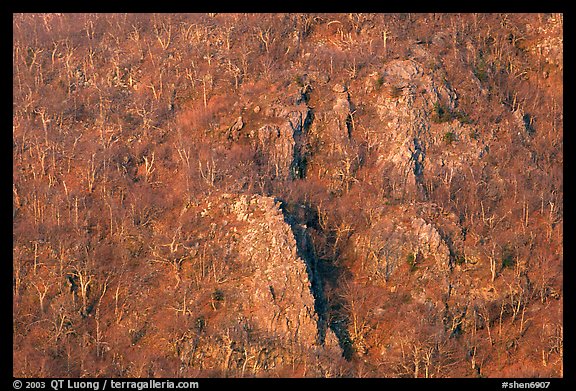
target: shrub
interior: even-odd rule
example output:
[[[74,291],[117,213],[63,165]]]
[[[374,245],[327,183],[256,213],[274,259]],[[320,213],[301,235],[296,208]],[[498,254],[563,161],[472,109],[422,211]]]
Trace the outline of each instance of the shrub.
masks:
[[[434,109],[432,117],[432,121],[436,123],[440,123],[450,121],[453,117],[451,111],[445,106],[439,102],[434,103]]]
[[[408,292],[401,295],[400,299],[403,304],[407,304],[411,302],[412,301],[412,297],[410,293]]]
[[[445,133],[443,137],[444,142],[445,142],[450,145],[451,144],[455,141],[456,141],[457,138],[455,133],[451,131],[449,131]]]
[[[393,98],[397,98],[401,96],[403,90],[402,88],[397,86],[393,86],[390,91],[390,96]]]
[[[410,271],[413,272],[417,269],[416,262],[416,254],[412,253],[409,253],[407,256],[406,260],[410,268]]]
[[[502,268],[513,267],[515,263],[515,256],[514,251],[509,247],[511,246],[505,246],[502,251]]]
[[[218,289],[216,289],[212,294],[212,299],[215,301],[220,302],[224,300],[224,293],[222,290]]]
[[[463,111],[458,111],[453,114],[453,116],[462,124],[469,124],[473,123],[473,122],[468,115],[468,114]]]
[[[457,255],[455,259],[455,261],[457,265],[461,265],[465,263],[466,263],[466,259],[464,255]]]
[[[488,79],[487,65],[483,57],[481,55],[478,61],[475,65],[473,71],[474,75],[482,82],[486,82]]]
[[[304,80],[303,76],[297,75],[295,78],[295,80],[296,84],[300,87],[304,87]]]
[[[204,317],[205,316],[201,316],[195,319],[195,325],[198,332],[200,332],[200,333],[204,331],[206,327],[206,321]]]

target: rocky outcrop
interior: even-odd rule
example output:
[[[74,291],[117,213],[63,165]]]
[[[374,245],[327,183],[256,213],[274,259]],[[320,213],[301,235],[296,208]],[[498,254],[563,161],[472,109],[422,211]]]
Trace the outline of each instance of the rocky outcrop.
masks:
[[[268,172],[275,177],[284,178],[301,178],[305,176],[306,166],[306,157],[305,144],[303,139],[307,128],[312,120],[312,114],[304,102],[300,101],[295,105],[283,105],[278,102],[269,106],[263,110],[265,124],[250,131],[249,136],[268,168]]]
[[[213,227],[214,232],[226,232],[222,240],[212,239],[212,245],[219,242],[224,254],[229,254],[226,262],[232,265],[236,271],[234,280],[222,275],[219,280],[218,297],[213,298],[215,312],[221,311],[221,305],[227,308],[221,312],[219,332],[211,333],[206,339],[182,341],[181,360],[191,366],[195,356],[202,356],[203,364],[233,370],[240,370],[244,363],[243,353],[257,355],[266,352],[266,367],[272,369],[303,349],[308,351],[315,346],[338,352],[338,346],[334,334],[319,336],[319,317],[317,313],[309,266],[299,255],[299,251],[292,229],[286,222],[278,201],[265,196],[221,194],[200,202],[198,208],[206,225]],[[230,330],[238,327],[248,331],[252,337],[234,339]],[[267,345],[267,341],[273,341],[274,349]],[[238,278],[238,269],[243,271]]]
[[[241,196],[230,208],[238,219],[248,222],[250,226],[242,236],[239,244],[239,252],[247,259],[258,266],[253,279],[245,285],[248,302],[253,302],[255,308],[259,308],[258,322],[270,331],[288,336],[301,343],[312,345],[316,342],[316,317],[310,283],[304,261],[297,256],[295,240],[289,227],[285,224],[278,204],[272,198],[256,196],[249,197]]]
[[[257,148],[266,158],[270,172],[276,177],[287,178],[290,173],[290,168],[294,151],[295,143],[292,135],[293,131],[287,123],[280,125],[265,125],[257,129],[256,133],[254,137],[254,142],[257,142]]]
[[[432,265],[433,271],[445,276],[450,272],[450,264],[451,250],[436,224],[418,216],[417,208],[411,207],[386,207],[383,211],[384,215],[368,230],[354,234],[355,250],[359,258],[364,260],[364,266],[375,283],[386,285],[407,263],[413,271],[424,262],[428,265]]]
[[[395,198],[407,193],[416,194],[418,200],[426,200],[429,192],[426,177],[431,177],[452,175],[459,170],[467,170],[469,165],[475,162],[488,151],[486,144],[473,127],[469,125],[464,113],[459,112],[457,94],[450,84],[445,81],[437,71],[428,69],[415,60],[393,60],[385,66],[380,75],[382,86],[376,96],[376,110],[383,127],[377,134],[380,155],[378,161],[382,167],[391,167],[386,176],[397,178]],[[424,57],[426,52],[422,49]]]
[[[233,141],[238,140],[240,130],[243,128],[244,124],[242,116],[239,116],[234,123],[228,130],[229,136],[230,139],[235,140]]]
[[[334,103],[332,110],[335,115],[333,119],[334,122],[333,126],[336,131],[332,133],[333,137],[333,142],[340,143],[344,145],[348,144],[351,137],[352,127],[351,123],[352,119],[350,98],[345,86],[338,84],[334,86],[333,90],[336,94]]]

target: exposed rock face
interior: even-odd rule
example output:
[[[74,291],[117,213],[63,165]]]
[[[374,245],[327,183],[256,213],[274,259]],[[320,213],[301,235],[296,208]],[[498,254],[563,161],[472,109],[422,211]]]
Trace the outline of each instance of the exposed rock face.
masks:
[[[448,250],[446,246],[442,241],[441,236],[432,224],[428,224],[424,219],[418,217],[411,220],[411,225],[416,238],[420,245],[418,250],[431,255],[439,255],[444,260],[448,255]],[[442,249],[439,247],[443,246]]]
[[[304,261],[297,256],[295,239],[290,228],[285,222],[278,203],[271,198],[259,196],[239,196],[231,206],[231,211],[239,221],[245,221],[247,225],[238,243],[238,250],[243,260],[250,262],[255,266],[255,274],[251,280],[244,283],[242,301],[258,311],[251,320],[266,332],[287,336],[295,342],[311,346],[317,342],[316,317],[314,310],[314,299],[311,293],[311,288]]]
[[[211,245],[218,245],[227,256],[227,263],[233,265],[236,277],[239,269],[243,271],[242,276],[231,281],[226,275],[219,276],[218,297],[212,296],[214,311],[219,314],[219,325],[212,327],[212,332],[204,338],[184,338],[180,343],[180,357],[184,364],[189,365],[196,360],[204,366],[236,371],[245,370],[246,355],[258,357],[260,367],[272,370],[285,363],[285,358],[301,355],[303,350],[308,353],[319,344],[317,324],[318,320],[306,263],[297,254],[297,245],[290,226],[286,223],[278,202],[269,197],[223,194],[211,197],[199,203],[198,207],[206,224],[213,227],[214,232],[225,232],[221,239],[212,238]],[[337,344],[332,334],[326,341],[325,348],[337,350]]]
[[[258,141],[258,148],[267,158],[273,173],[276,177],[288,177],[294,149],[294,140],[292,134],[292,130],[288,124],[279,125],[264,125],[257,130],[256,138]]]
[[[365,266],[376,283],[386,284],[408,261],[413,269],[425,261],[438,276],[446,277],[450,269],[450,259],[451,255],[449,247],[433,222],[427,222],[423,217],[418,217],[417,209],[413,207],[406,208],[400,207],[389,207],[383,212],[385,217],[378,220],[370,229],[363,233],[354,235],[357,256],[365,259]]]
[[[335,115],[335,128],[337,131],[334,135],[334,142],[348,144],[351,136],[351,105],[349,99],[348,93],[343,93],[337,95],[333,108],[333,111]]]
[[[239,116],[229,130],[229,136],[232,140],[236,140],[238,139],[240,130],[243,128],[244,124],[242,116]]]
[[[265,125],[251,131],[249,136],[268,166],[268,170],[274,177],[285,178],[301,177],[305,175],[305,152],[302,140],[303,135],[312,120],[308,107],[301,101],[294,105],[283,105],[279,103],[273,104],[263,110],[265,116],[264,120]]]
[[[429,133],[430,129],[428,114],[431,110],[434,102],[440,99],[441,93],[433,81],[432,75],[426,75],[419,64],[412,60],[398,60],[388,64],[383,71],[382,76],[385,89],[393,92],[380,95],[377,99],[377,111],[384,126],[381,135],[383,146],[380,159],[382,163],[391,162],[394,168],[390,175],[399,178],[407,178],[401,186],[407,186],[409,191],[415,192],[418,185],[420,191],[424,192],[423,181],[427,147],[432,141]],[[447,91],[446,87],[439,89],[443,92]],[[444,93],[449,96],[452,94]]]
[[[427,199],[426,176],[431,175],[447,175],[455,170],[466,169],[470,162],[475,162],[483,153],[486,144],[474,137],[474,129],[460,120],[454,119],[452,114],[457,112],[458,96],[450,85],[432,70],[427,70],[416,60],[396,60],[387,64],[381,73],[382,92],[377,95],[376,110],[383,125],[383,129],[377,135],[381,153],[379,161],[383,168],[387,165],[392,167],[387,176],[395,178],[405,178],[395,187],[401,192],[406,191],[419,194],[421,200]],[[466,146],[452,146],[452,141],[466,141]],[[426,52],[422,49],[422,55],[426,58]]]
[[[402,300],[405,310],[429,314],[431,328],[452,338],[495,320],[496,308],[505,309],[507,299],[519,305],[518,292],[503,294],[485,283],[490,268],[486,251],[478,241],[467,241],[461,215],[457,216],[429,200],[431,178],[442,178],[450,193],[452,181],[457,181],[475,165],[482,166],[482,159],[489,151],[489,133],[480,137],[472,123],[460,115],[456,91],[437,70],[423,64],[431,59],[425,48],[420,46],[411,60],[392,60],[362,83],[365,94],[372,94],[369,110],[382,126],[371,129],[373,137],[370,141],[377,152],[375,166],[393,185],[389,197],[395,203],[383,205],[369,226],[351,234],[350,247],[371,285],[387,293],[386,300]],[[330,304],[323,294],[323,282],[317,274],[312,240],[304,218],[288,222],[273,199],[259,196],[225,196],[216,204],[227,205],[217,212],[235,220],[233,225],[240,224],[233,252],[252,274],[246,277],[241,287],[236,286],[238,310],[254,329],[301,346],[320,346],[334,350],[339,344],[346,357],[366,355],[375,346],[364,346],[364,340],[346,318],[348,310],[341,310],[342,326],[338,332],[328,318]],[[339,83],[329,84],[305,78],[305,86],[297,93],[261,106],[256,127],[249,120],[231,128],[248,129],[248,136],[273,178],[289,179],[304,178],[307,158],[315,165],[319,179],[325,180],[332,195],[348,194],[362,165],[358,138],[354,138],[354,89]],[[529,114],[517,109],[500,120],[495,128],[509,128],[518,133],[518,141],[524,143],[534,131]],[[376,304],[371,311],[377,316],[389,316],[386,304]],[[311,91],[323,97],[322,101],[308,105]],[[270,365],[277,365],[286,352],[276,354]],[[415,202],[403,203],[405,194],[416,195]],[[396,340],[388,344],[398,351],[403,350]],[[396,336],[403,338],[410,332],[398,330]],[[478,84],[478,96],[484,96],[483,86]],[[480,321],[479,310],[485,311]]]
[[[547,23],[534,29],[531,25],[528,26],[529,30],[536,30],[538,39],[529,46],[529,49],[534,55],[543,56],[546,62],[563,69],[563,38],[562,34],[563,26],[563,21],[561,16],[555,15],[549,15],[547,18]]]

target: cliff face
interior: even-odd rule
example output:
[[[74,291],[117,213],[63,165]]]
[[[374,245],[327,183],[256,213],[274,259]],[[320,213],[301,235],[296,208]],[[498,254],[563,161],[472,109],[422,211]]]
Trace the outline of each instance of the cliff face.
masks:
[[[254,315],[253,321],[259,328],[268,333],[286,338],[286,342],[292,341],[305,346],[311,346],[317,343],[316,314],[314,310],[314,301],[305,262],[297,256],[295,239],[290,228],[284,221],[283,215],[279,208],[279,204],[269,197],[253,196],[241,196],[235,201],[223,200],[221,206],[231,205],[230,210],[233,216],[245,225],[239,232],[240,237],[237,250],[244,267],[255,270],[239,289],[239,302]]]
[[[228,272],[217,273],[217,289],[212,294],[213,311],[219,314],[210,334],[208,340],[180,341],[186,347],[180,349],[180,359],[189,365],[191,360],[200,360],[203,367],[214,368],[235,374],[248,374],[256,368],[264,367],[269,372],[285,365],[288,358],[298,354],[301,350],[319,346],[317,324],[318,318],[314,308],[314,300],[305,262],[298,257],[293,233],[285,221],[278,202],[269,197],[223,194],[213,196],[199,203],[195,208],[200,211],[202,225],[210,226],[214,232],[224,232],[222,239],[216,242],[222,252],[226,254],[222,262],[226,263]],[[242,330],[246,335],[234,336],[230,330]],[[256,357],[252,363],[247,362],[248,357]],[[214,339],[221,342],[214,345]]]

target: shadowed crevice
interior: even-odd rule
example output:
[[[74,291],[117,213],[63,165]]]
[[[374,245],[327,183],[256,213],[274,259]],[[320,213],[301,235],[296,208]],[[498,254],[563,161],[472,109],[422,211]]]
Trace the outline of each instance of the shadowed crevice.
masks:
[[[297,254],[305,263],[311,287],[311,292],[314,298],[314,308],[318,317],[317,322],[317,340],[320,345],[324,345],[328,328],[333,331],[342,350],[343,357],[349,361],[352,357],[353,351],[352,342],[348,330],[348,317],[344,310],[343,303],[329,302],[324,291],[327,279],[337,280],[341,271],[328,260],[320,260],[316,255],[311,237],[307,231],[309,225],[317,224],[317,222],[309,221],[309,214],[301,213],[302,206],[297,206],[296,209],[287,207],[287,203],[279,199],[285,222],[291,227],[296,242]]]

